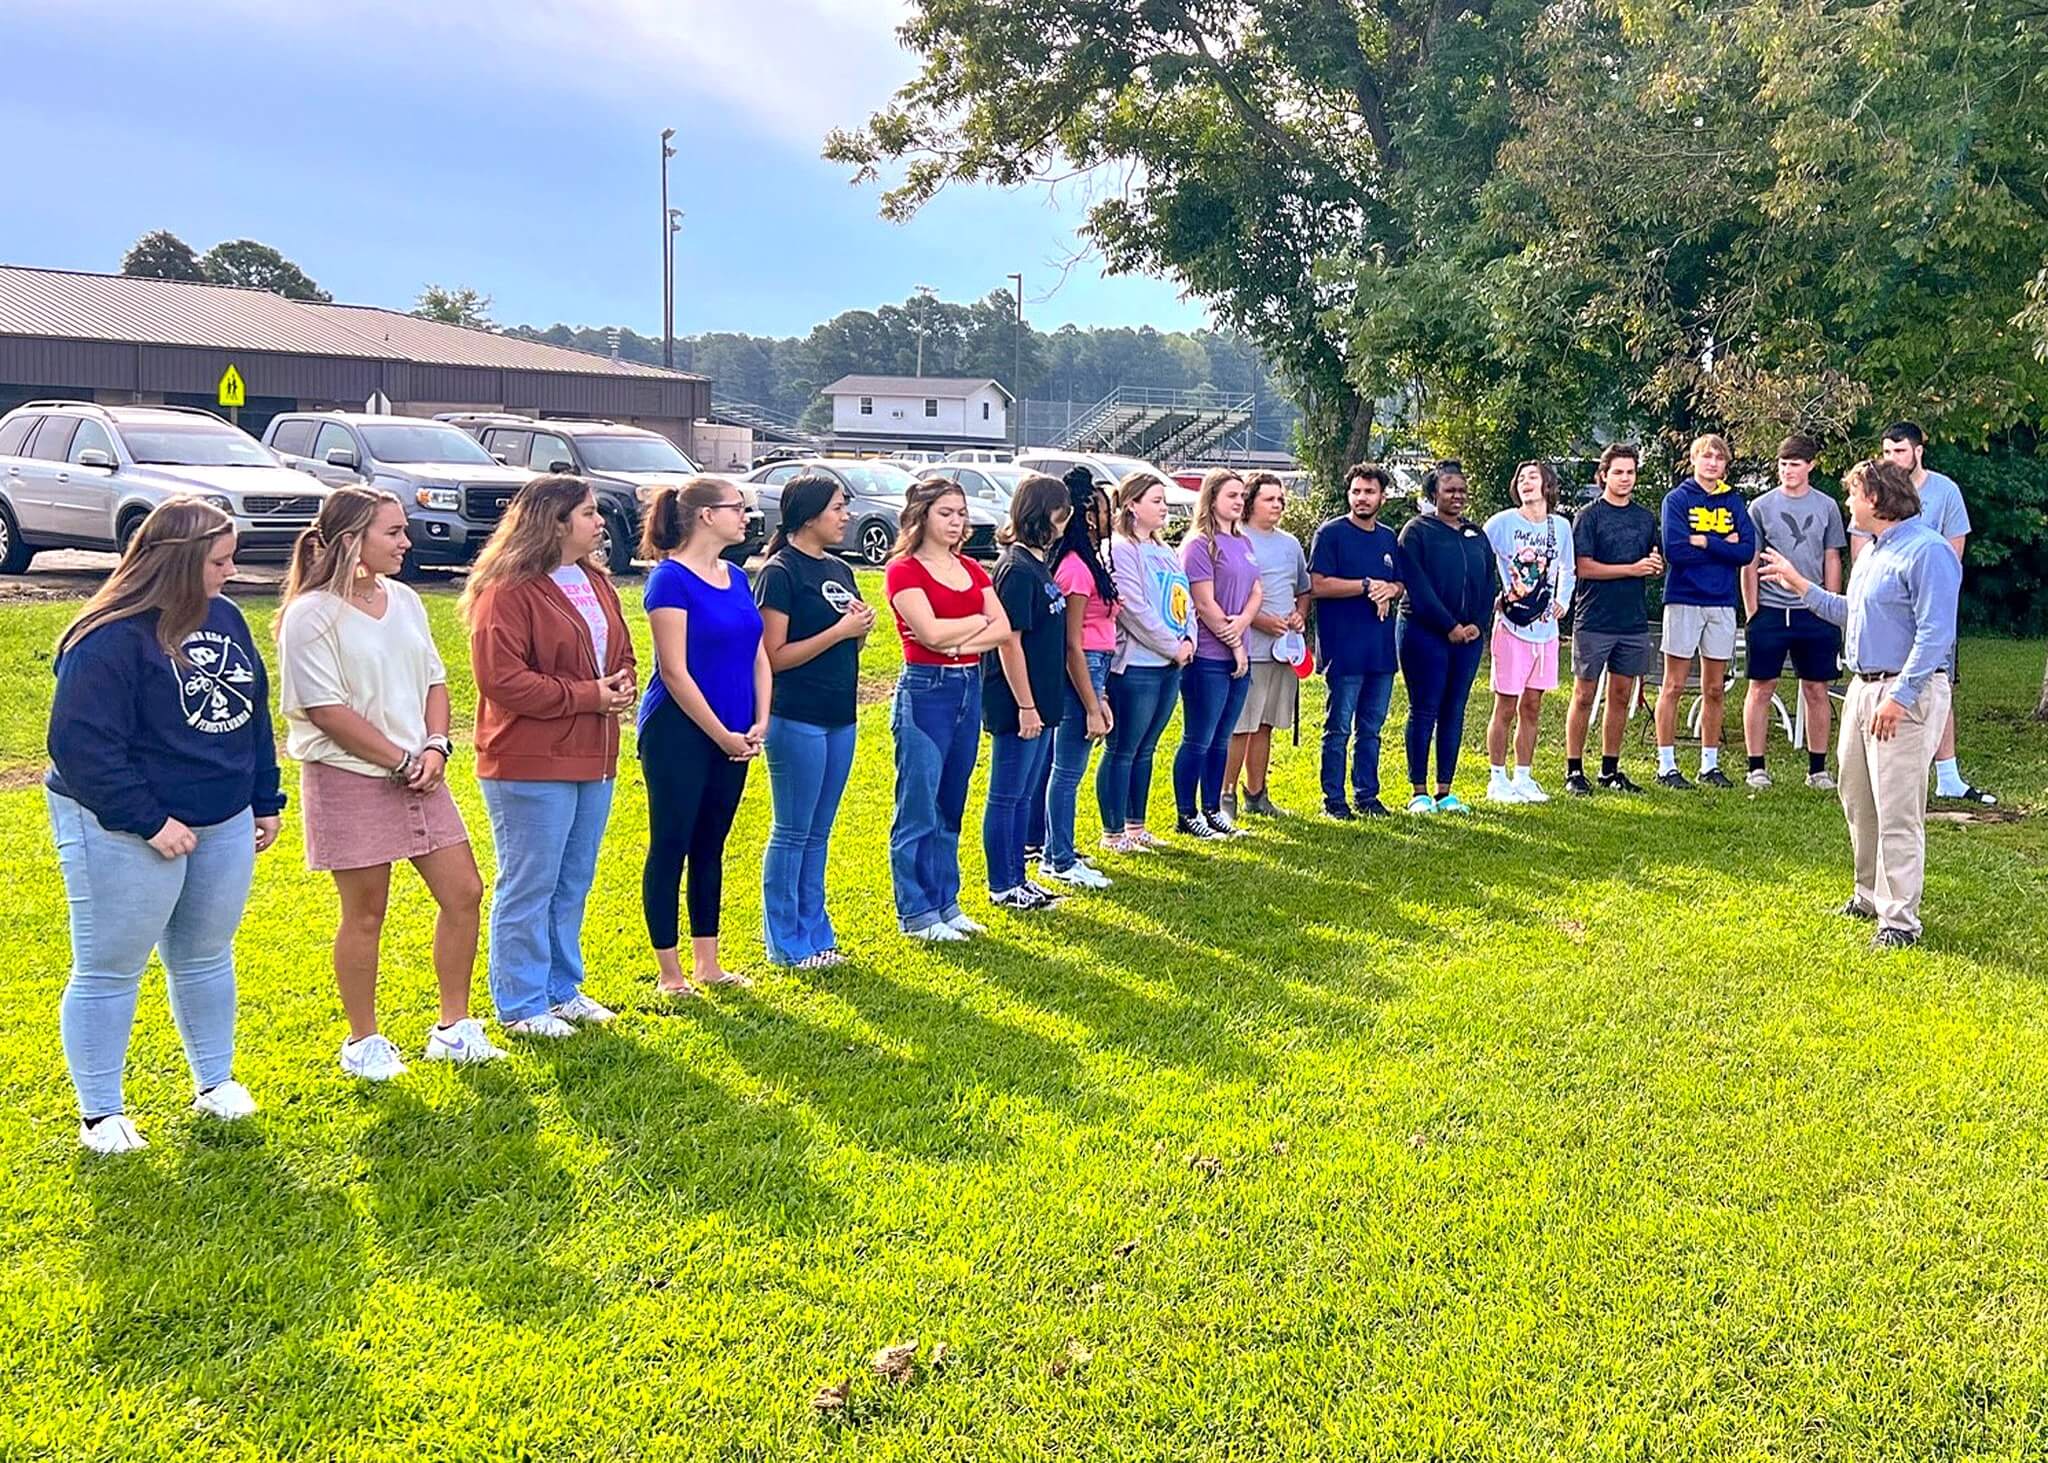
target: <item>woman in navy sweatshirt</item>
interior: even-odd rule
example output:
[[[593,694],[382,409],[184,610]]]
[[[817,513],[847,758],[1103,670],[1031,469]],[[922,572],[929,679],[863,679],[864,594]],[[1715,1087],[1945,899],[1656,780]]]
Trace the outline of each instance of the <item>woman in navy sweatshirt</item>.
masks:
[[[1437,464],[1424,480],[1423,493],[1435,506],[1435,513],[1416,516],[1400,533],[1397,556],[1398,577],[1407,591],[1398,655],[1410,702],[1405,740],[1413,796],[1407,808],[1412,813],[1469,812],[1468,806],[1451,792],[1470,692],[1490,629],[1497,586],[1491,545],[1481,529],[1463,519],[1469,491],[1461,463],[1448,459]],[[1434,739],[1438,770],[1434,798],[1428,790],[1429,749]]]
[[[249,1092],[231,1076],[236,1001],[232,943],[252,884],[254,856],[276,841],[283,809],[264,666],[240,611],[221,592],[234,569],[235,535],[228,515],[197,499],[175,499],[156,508],[140,527],[114,573],[61,636],[54,655],[57,684],[49,727],[46,795],[70,908],[72,972],[60,1005],[62,1044],[81,1110],[80,1142],[91,1151],[111,1155],[147,1146],[123,1110],[123,1070],[141,977],[153,948],[166,967],[171,1006],[197,1088],[193,1110],[216,1119],[237,1120],[257,1110]]]

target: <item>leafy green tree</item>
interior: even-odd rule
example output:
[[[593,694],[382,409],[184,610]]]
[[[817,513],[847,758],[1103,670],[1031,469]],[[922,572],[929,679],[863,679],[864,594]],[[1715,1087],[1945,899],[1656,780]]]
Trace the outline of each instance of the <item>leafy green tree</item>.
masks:
[[[492,298],[468,286],[450,290],[430,283],[420,293],[410,313],[420,318],[479,329],[493,329],[493,323],[489,314]]]
[[[130,248],[121,260],[120,273],[127,276],[157,278],[201,283],[207,279],[196,252],[179,237],[167,230],[157,230],[141,236]]]
[[[260,289],[294,299],[312,302],[331,302],[332,297],[324,291],[298,266],[272,247],[253,240],[241,239],[215,244],[199,261],[206,280],[214,283]]]

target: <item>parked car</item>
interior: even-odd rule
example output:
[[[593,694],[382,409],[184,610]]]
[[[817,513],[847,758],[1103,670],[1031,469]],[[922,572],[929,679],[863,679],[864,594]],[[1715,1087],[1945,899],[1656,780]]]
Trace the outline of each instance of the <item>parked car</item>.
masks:
[[[1142,471],[1157,475],[1165,481],[1169,515],[1166,533],[1176,539],[1191,520],[1199,495],[1153,464],[1140,459],[1113,454],[1072,452],[1064,449],[1029,448],[1017,455],[1015,462],[1018,467],[1060,479],[1076,465],[1087,465],[1097,482],[1113,491],[1117,483],[1132,472]]]
[[[755,470],[744,481],[756,490],[758,505],[771,530],[780,522],[780,494],[781,486],[802,473],[819,472],[838,479],[847,497],[848,526],[838,552],[867,565],[878,566],[886,561],[895,541],[906,495],[917,480],[901,467],[880,461],[812,458],[775,463]],[[970,535],[964,551],[976,557],[993,557],[996,551],[995,534],[1006,513],[971,495],[969,499]]]
[[[912,471],[949,460],[949,454],[943,451],[932,449],[907,449],[887,454],[884,460],[893,462]]]
[[[988,464],[1012,464],[1016,454],[1008,449],[976,449],[956,449],[943,457],[943,463]]]
[[[1010,500],[1023,479],[1031,474],[1027,469],[1011,464],[987,464],[975,465],[947,463],[926,471],[923,476],[943,476],[958,481],[972,500],[984,504],[1003,518],[1007,518]]]
[[[121,550],[152,508],[174,496],[200,496],[234,517],[241,558],[282,560],[319,511],[326,490],[291,470],[250,435],[203,409],[165,406],[103,406],[77,401],[33,401],[0,418],[0,573],[21,573],[40,550],[64,547]]]
[[[600,553],[613,575],[630,572],[645,508],[659,486],[679,484],[702,469],[669,438],[647,429],[600,420],[548,420],[515,414],[449,413],[437,417],[473,434],[496,461],[511,467],[526,467],[537,473],[572,473],[590,482],[606,522],[606,537]],[[748,534],[743,543],[728,551],[726,557],[741,564],[759,552],[767,540],[764,520],[749,498]]]

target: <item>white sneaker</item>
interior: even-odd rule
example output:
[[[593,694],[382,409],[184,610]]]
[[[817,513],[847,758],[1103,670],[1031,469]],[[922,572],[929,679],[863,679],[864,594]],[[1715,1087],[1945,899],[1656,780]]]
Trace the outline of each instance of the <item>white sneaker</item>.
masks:
[[[106,1116],[93,1127],[81,1122],[78,1135],[81,1146],[97,1155],[108,1156],[130,1153],[144,1149],[149,1145],[125,1113]]]
[[[968,938],[966,934],[948,923],[938,923],[918,930],[907,932],[910,938],[936,943],[953,942],[963,942]]]
[[[378,1082],[390,1080],[405,1073],[407,1069],[396,1046],[379,1032],[359,1040],[345,1040],[340,1051],[339,1063],[344,1073],[367,1081]]]
[[[987,933],[987,927],[969,917],[964,912],[945,922],[948,927],[963,937],[967,937]]]
[[[549,1014],[563,1021],[580,1024],[605,1024],[615,1019],[616,1013],[581,992],[573,997],[550,1008]]]
[[[1773,780],[1766,769],[1760,768],[1749,770],[1745,777],[1745,785],[1751,789],[1762,790],[1767,789],[1773,786]]]
[[[1822,791],[1837,791],[1837,783],[1829,773],[1824,770],[1811,773],[1806,776],[1806,785],[1811,789]]]
[[[193,1112],[224,1121],[234,1121],[251,1116],[258,1111],[258,1106],[246,1087],[234,1080],[226,1080],[206,1092],[197,1095],[191,1105]]]
[[[510,1036],[552,1039],[563,1039],[576,1034],[576,1027],[550,1010],[532,1017],[520,1019],[504,1025],[505,1032]]]
[[[1427,794],[1418,794],[1413,796],[1407,805],[1406,811],[1411,814],[1434,814],[1437,810],[1436,800]]]
[[[1489,803],[1518,804],[1526,801],[1509,777],[1503,773],[1491,773],[1485,798]]]
[[[1065,870],[1057,870],[1044,863],[1039,864],[1039,871],[1042,877],[1085,889],[1102,889],[1112,886],[1110,878],[1084,861],[1078,859]]]
[[[1532,804],[1546,803],[1552,799],[1531,775],[1518,772],[1511,779],[1510,784],[1521,802]]]
[[[444,1030],[438,1026],[430,1027],[423,1054],[424,1059],[462,1064],[472,1064],[504,1059],[510,1054],[489,1040],[480,1021],[474,1017],[467,1017]]]

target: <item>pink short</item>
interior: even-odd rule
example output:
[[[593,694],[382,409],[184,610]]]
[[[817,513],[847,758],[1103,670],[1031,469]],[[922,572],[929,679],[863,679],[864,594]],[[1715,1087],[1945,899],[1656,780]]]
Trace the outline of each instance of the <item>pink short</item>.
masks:
[[[445,781],[423,796],[389,781],[316,762],[301,764],[300,808],[308,866],[315,870],[345,870],[378,866],[413,859],[468,840],[466,829]]]
[[[1559,684],[1559,638],[1555,635],[1546,641],[1532,644],[1511,633],[1506,623],[1496,620],[1491,641],[1492,662],[1491,685],[1496,694],[1519,695],[1525,690],[1552,690]]]

